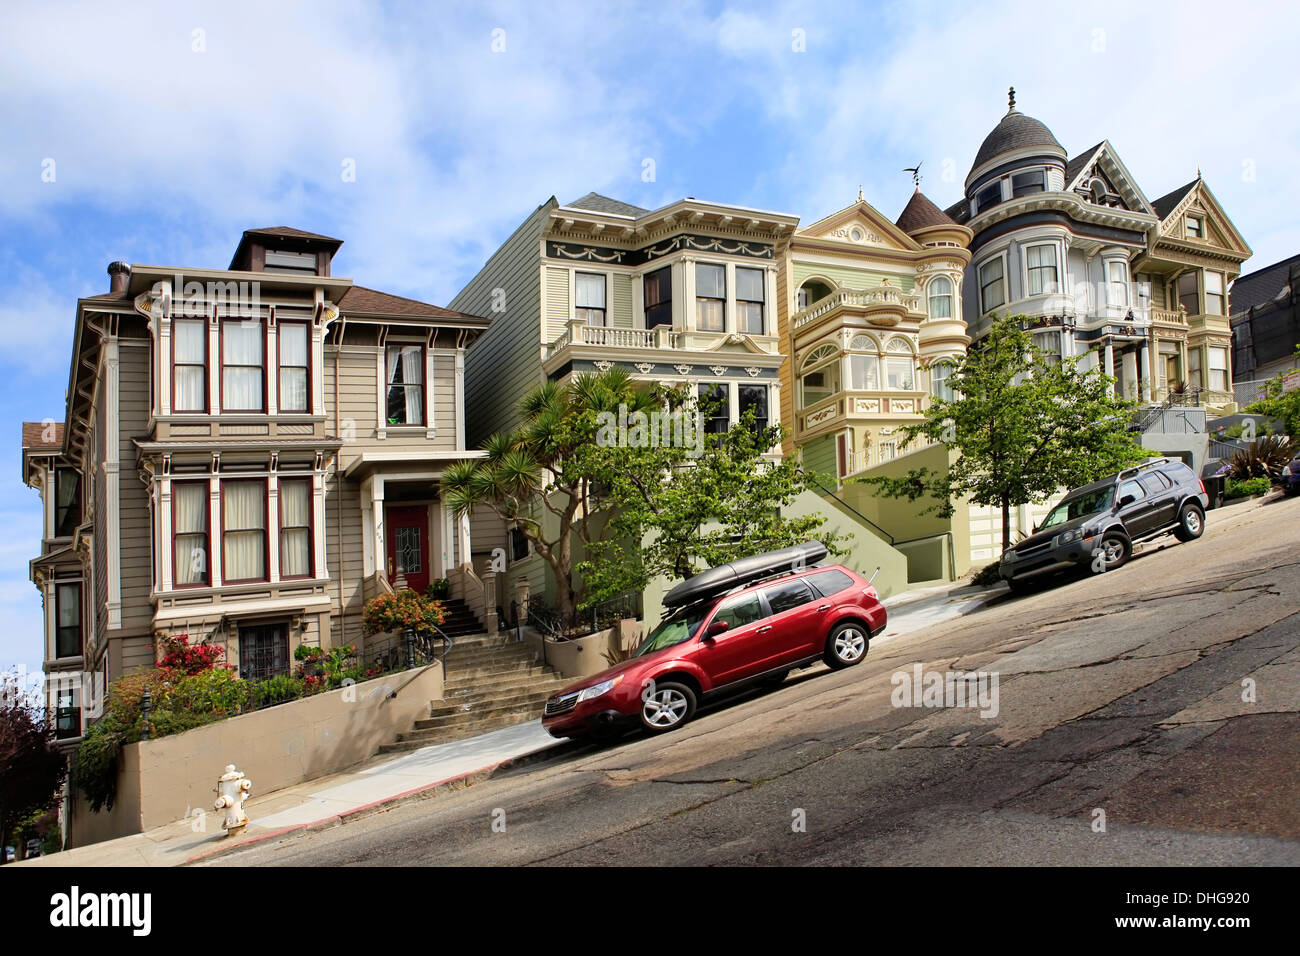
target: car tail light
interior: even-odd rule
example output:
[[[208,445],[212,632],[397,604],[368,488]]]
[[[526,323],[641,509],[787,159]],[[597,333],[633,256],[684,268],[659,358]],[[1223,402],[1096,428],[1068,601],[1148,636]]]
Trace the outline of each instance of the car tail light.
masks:
[[[1206,488],[1202,479],[1198,479],[1198,483],[1200,487],[1200,492],[1203,494],[1207,494]]]
[[[869,584],[863,589],[862,593],[867,596],[873,599],[878,599],[878,594],[874,586]]]

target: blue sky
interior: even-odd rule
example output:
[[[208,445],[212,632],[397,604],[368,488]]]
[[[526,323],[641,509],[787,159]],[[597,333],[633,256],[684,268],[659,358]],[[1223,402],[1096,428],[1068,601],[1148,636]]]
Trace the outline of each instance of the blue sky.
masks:
[[[1007,86],[1017,87],[1019,108],[1045,122],[1072,155],[1108,137],[1151,199],[1192,180],[1198,167],[1255,252],[1247,271],[1300,252],[1300,143],[1291,13],[1286,3],[1097,3],[1083,6],[1042,3],[535,3],[435,4],[262,3],[208,4],[5,3],[0,19],[0,320],[9,338],[0,353],[0,418],[11,456],[0,498],[0,666],[40,667],[40,604],[26,567],[39,548],[38,496],[20,483],[19,421],[62,418],[75,299],[107,290],[109,261],[225,267],[244,228],[288,224],[346,240],[334,271],[375,287],[444,304],[527,214],[552,194],[567,202],[593,189],[650,208],[688,196],[795,213],[807,224],[853,201],[861,184],[870,203],[895,218],[912,190],[903,168],[924,160],[924,191],[942,206],[955,201],[978,144],[1005,112]],[[340,175],[352,160],[355,182]],[[649,158],[655,180],[641,178]]]

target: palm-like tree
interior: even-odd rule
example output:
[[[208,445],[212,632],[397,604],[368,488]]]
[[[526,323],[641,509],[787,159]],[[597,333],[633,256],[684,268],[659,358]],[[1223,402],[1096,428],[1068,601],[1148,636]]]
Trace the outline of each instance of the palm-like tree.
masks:
[[[495,433],[482,444],[486,458],[455,463],[446,470],[441,485],[442,500],[459,517],[477,506],[486,506],[524,534],[555,576],[557,610],[566,626],[574,621],[582,589],[573,572],[573,534],[589,546],[605,534],[606,523],[591,521],[601,507],[599,472],[611,463],[598,447],[597,438],[603,415],[661,410],[666,397],[659,387],[633,380],[626,370],[615,368],[603,372],[580,373],[567,383],[545,382],[520,400],[521,423],[512,431]]]

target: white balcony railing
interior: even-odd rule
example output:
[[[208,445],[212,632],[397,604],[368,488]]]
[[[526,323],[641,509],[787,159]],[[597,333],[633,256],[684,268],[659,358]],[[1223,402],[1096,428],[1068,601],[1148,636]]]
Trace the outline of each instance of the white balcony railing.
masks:
[[[779,339],[775,336],[729,331],[722,332],[702,330],[684,331],[665,326],[659,326],[652,329],[637,329],[590,325],[582,320],[575,319],[568,322],[563,333],[547,346],[547,359],[552,358],[566,348],[581,346],[615,349],[641,350],[704,351],[712,350],[723,339],[739,339],[743,336],[754,342],[762,351],[772,355],[779,355]]]
[[[920,295],[907,293],[889,286],[882,286],[869,290],[840,289],[821,299],[793,316],[793,328],[798,329],[814,322],[838,308],[849,307],[896,306],[909,313],[918,314],[922,312]]]

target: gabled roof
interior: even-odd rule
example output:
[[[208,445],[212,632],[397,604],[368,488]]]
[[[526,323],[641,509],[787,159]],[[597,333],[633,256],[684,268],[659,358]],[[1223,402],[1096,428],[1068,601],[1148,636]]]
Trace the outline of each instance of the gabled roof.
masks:
[[[1067,189],[1074,182],[1106,142],[1102,141],[1067,161],[1064,180]]]
[[[1284,260],[1251,273],[1237,277],[1231,288],[1231,303],[1233,315],[1245,313],[1253,307],[1266,304],[1282,294],[1288,287],[1292,270],[1300,271],[1300,253]]]
[[[64,423],[60,422],[47,423],[43,422],[22,422],[22,449],[27,450],[56,451],[62,447],[64,432]],[[47,435],[52,440],[46,440]]]
[[[1143,214],[1152,214],[1151,206],[1139,184],[1126,166],[1109,140],[1104,141],[1068,161],[1064,189],[1069,193],[1086,185],[1080,180],[1095,164],[1101,171],[1102,178],[1109,179],[1131,212]]]
[[[1160,219],[1164,220],[1195,187],[1200,181],[1199,177],[1187,184],[1155,200],[1151,204]]]
[[[470,315],[421,301],[398,296],[353,284],[340,298],[338,305],[343,312],[415,317],[482,321],[481,317]]]
[[[934,226],[953,225],[957,224],[953,218],[935,205],[922,193],[918,187],[897,220],[896,225],[905,232],[910,234],[921,229]]]
[[[647,214],[650,210],[622,202],[594,192],[590,192],[584,196],[565,205],[567,206],[631,217],[637,217]]]

